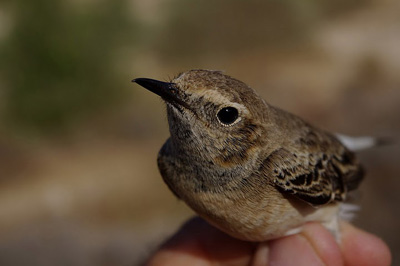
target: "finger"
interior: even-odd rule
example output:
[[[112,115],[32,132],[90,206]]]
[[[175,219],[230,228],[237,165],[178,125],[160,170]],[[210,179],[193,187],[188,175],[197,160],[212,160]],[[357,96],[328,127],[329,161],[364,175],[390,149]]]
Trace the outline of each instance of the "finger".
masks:
[[[344,265],[339,247],[331,233],[318,223],[305,224],[301,233],[274,240],[268,242],[269,244],[268,251],[265,250],[265,245],[261,247],[262,252],[257,251],[254,259],[255,265],[335,265]],[[262,258],[263,254],[267,254],[268,259]],[[268,264],[264,262],[268,260]]]
[[[146,265],[156,266],[159,265],[194,265],[205,266],[218,264],[219,265],[249,265],[250,261],[255,249],[255,244],[235,239],[229,236],[215,228],[209,225],[202,219],[196,217],[188,222],[171,238],[164,244],[160,248],[149,260]]]
[[[341,247],[345,263],[345,265],[353,266],[358,265],[365,265],[384,266],[391,265],[391,255],[390,251],[388,247],[381,239],[376,236],[356,228],[348,223],[342,221],[341,225],[342,235],[342,240]]]
[[[305,236],[312,246],[314,250],[325,264],[326,265],[343,265],[344,261],[342,256],[340,247],[336,239],[332,233],[325,228],[322,224],[318,223],[307,223],[303,228],[303,230],[301,234]]]

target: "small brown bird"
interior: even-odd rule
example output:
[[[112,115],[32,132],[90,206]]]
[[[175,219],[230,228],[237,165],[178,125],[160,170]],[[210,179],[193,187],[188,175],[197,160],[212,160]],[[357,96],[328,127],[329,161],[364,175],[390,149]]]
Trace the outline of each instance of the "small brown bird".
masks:
[[[348,192],[357,188],[363,176],[363,171],[354,154],[339,141],[334,135],[314,127],[296,116],[268,104],[252,89],[244,83],[218,71],[200,70],[192,70],[181,74],[169,82],[165,82],[144,78],[138,78],[133,81],[160,96],[166,102],[169,126],[171,136],[162,147],[158,156],[158,166],[164,181],[177,197],[184,201],[203,218],[221,230],[239,239],[253,241],[263,241],[299,232],[303,224],[309,221],[317,221],[322,223],[338,237],[339,231],[337,220],[341,202],[345,201]]]

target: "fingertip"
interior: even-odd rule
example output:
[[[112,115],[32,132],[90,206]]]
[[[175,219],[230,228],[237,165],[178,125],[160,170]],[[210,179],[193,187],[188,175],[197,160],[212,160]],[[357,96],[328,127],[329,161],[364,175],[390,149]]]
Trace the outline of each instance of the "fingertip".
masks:
[[[183,224],[179,231],[159,247],[159,249],[148,259],[144,265],[149,266],[178,266],[191,265],[208,266],[210,265],[205,254],[204,255],[203,249],[199,246],[198,235],[197,237],[198,231],[194,229],[203,227],[203,221],[198,218],[193,218]]]
[[[145,266],[183,266],[196,264],[194,265],[199,266],[211,266],[210,262],[202,256],[196,256],[191,252],[189,247],[188,252],[180,252],[176,250],[172,249],[164,249],[159,251],[146,261]]]
[[[269,245],[268,256],[268,261],[267,265],[296,265],[300,266],[311,265],[324,265],[323,261],[315,251],[312,245],[304,235],[298,234],[289,236],[270,241]]]
[[[386,243],[381,239],[374,235],[359,229],[346,222],[341,222],[342,235],[342,239],[341,247],[344,259],[346,265],[356,265],[375,266],[379,265],[384,266],[391,265],[392,257],[390,250]]]
[[[327,230],[324,226],[319,223],[307,223],[303,228],[302,235],[304,235],[313,247],[315,251],[324,263],[326,265],[343,265],[343,260],[340,248],[335,238],[332,233]]]
[[[145,265],[154,266],[163,265],[193,265],[206,266],[218,264],[225,265],[248,265],[255,248],[254,243],[238,240],[233,238],[210,225],[200,218],[197,217],[190,220],[183,225],[177,233],[168,240],[153,254]]]

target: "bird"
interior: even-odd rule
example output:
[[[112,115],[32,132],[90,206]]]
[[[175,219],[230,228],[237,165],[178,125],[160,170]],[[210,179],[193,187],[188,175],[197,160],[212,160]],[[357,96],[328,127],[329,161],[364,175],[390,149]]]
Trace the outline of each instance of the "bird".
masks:
[[[170,135],[160,150],[157,159],[158,167],[163,180],[176,197],[183,201],[207,222],[233,237],[248,241],[267,241],[300,232],[303,225],[308,222],[319,222],[332,232],[336,238],[340,238],[339,218],[343,209],[353,211],[355,205],[346,205],[346,199],[351,192],[356,190],[364,177],[364,169],[352,150],[346,147],[341,141],[344,137],[333,134],[314,126],[297,116],[269,104],[253,89],[244,83],[220,71],[199,69],[196,69],[181,73],[168,82],[145,78],[137,78],[132,81],[161,97],[166,104],[166,109]]]

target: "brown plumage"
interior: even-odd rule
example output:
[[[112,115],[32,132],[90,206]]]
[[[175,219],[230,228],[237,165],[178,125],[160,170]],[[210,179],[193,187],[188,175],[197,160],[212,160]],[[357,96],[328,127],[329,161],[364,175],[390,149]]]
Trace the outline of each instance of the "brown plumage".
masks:
[[[161,96],[167,104],[168,119],[171,136],[160,150],[158,164],[163,179],[176,196],[183,200],[201,216],[222,230],[240,239],[259,241],[271,239],[295,232],[307,221],[319,221],[325,224],[334,232],[338,232],[337,224],[338,202],[344,201],[348,192],[356,189],[363,176],[363,171],[353,153],[331,134],[312,126],[295,116],[268,104],[252,89],[242,82],[216,71],[200,70],[192,70],[179,75],[170,82],[164,82],[140,78],[133,81]]]

